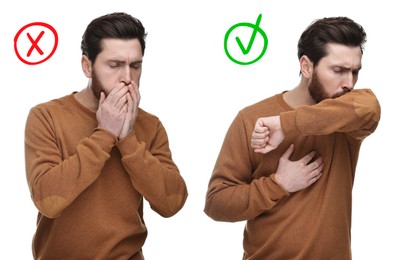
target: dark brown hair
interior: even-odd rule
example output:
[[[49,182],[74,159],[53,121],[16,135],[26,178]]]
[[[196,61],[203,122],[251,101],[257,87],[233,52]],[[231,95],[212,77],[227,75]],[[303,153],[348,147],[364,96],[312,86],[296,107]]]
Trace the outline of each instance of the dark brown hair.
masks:
[[[113,13],[104,15],[93,20],[87,27],[82,37],[81,46],[82,54],[87,56],[93,64],[97,56],[101,51],[101,41],[104,39],[138,39],[141,45],[142,55],[144,55],[145,47],[145,40],[146,36],[145,29],[140,21],[128,14],[120,12]]]
[[[352,20],[346,17],[330,17],[316,20],[308,26],[302,34],[298,42],[298,57],[299,59],[304,55],[308,56],[315,66],[316,66],[320,59],[327,55],[326,44],[329,43],[336,43],[354,47],[359,46],[362,53],[366,42],[366,34],[362,26],[356,23]]]

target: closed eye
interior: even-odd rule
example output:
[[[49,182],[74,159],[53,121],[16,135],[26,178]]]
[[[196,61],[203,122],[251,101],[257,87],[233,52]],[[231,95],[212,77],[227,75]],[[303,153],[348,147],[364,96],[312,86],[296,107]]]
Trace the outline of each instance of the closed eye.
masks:
[[[121,62],[112,62],[108,63],[108,66],[111,68],[117,68],[123,65],[125,63]]]
[[[136,69],[137,69],[141,68],[142,64],[142,61],[139,61],[131,63],[131,68]]]

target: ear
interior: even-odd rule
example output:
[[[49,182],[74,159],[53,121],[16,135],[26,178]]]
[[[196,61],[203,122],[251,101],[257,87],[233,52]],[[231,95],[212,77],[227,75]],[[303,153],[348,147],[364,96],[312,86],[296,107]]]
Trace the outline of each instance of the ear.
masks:
[[[299,63],[300,61],[300,66],[301,74],[306,78],[311,78],[311,77],[313,73],[313,68],[314,70],[313,62],[307,57],[309,56],[304,55],[300,58]]]
[[[86,55],[82,55],[81,61],[82,69],[84,73],[87,78],[91,78],[92,76],[92,63]]]

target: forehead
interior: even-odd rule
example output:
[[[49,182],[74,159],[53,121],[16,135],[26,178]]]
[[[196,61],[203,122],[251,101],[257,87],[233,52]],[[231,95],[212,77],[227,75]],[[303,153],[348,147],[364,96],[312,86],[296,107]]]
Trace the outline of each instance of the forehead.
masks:
[[[142,52],[141,45],[138,39],[103,39],[101,42],[101,51],[98,56],[102,59],[113,59],[122,61],[127,60],[133,61],[142,59]]]
[[[326,45],[327,55],[320,60],[320,63],[330,66],[342,66],[348,68],[360,68],[361,64],[362,54],[360,46],[353,47],[335,43],[329,43]]]

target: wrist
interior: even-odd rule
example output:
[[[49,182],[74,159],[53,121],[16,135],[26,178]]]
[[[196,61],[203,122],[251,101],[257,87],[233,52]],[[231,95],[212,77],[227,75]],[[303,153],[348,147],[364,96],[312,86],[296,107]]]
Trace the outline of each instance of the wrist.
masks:
[[[284,190],[288,192],[289,192],[289,191],[285,185],[283,183],[281,176],[279,174],[275,173],[274,175],[273,173],[273,178],[272,178],[277,185],[278,185]]]

